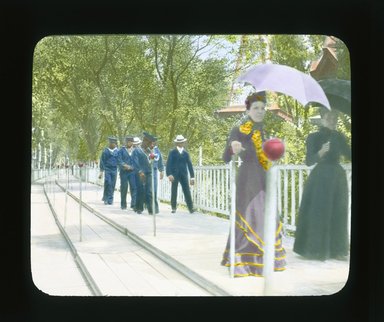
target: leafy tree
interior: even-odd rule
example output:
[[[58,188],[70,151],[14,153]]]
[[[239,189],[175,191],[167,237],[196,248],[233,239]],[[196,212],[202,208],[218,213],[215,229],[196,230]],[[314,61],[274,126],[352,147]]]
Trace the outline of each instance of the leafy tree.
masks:
[[[202,123],[199,128],[194,126],[195,121],[203,120],[210,115],[225,92],[225,86],[221,85],[226,81],[225,61],[202,60],[198,57],[209,42],[209,37],[195,36],[73,36],[69,37],[62,36],[45,38],[36,46],[34,66],[34,105],[33,117],[36,124],[46,117],[51,120],[44,125],[59,141],[55,146],[72,146],[71,152],[74,157],[96,159],[108,134],[115,134],[122,140],[126,134],[140,135],[142,130],[147,130],[161,137],[164,147],[169,147],[176,133],[181,132],[190,137],[191,142],[204,131]]]
[[[294,67],[305,72],[309,71],[310,62],[319,58],[324,37],[315,35],[156,35],[138,36],[116,35],[95,36],[55,36],[45,38],[38,43],[35,50],[33,71],[32,124],[33,129],[32,144],[33,149],[42,141],[52,143],[55,158],[59,161],[67,154],[72,159],[97,160],[108,135],[116,135],[122,141],[127,134],[140,136],[143,130],[150,132],[159,137],[159,145],[165,155],[172,146],[175,134],[182,134],[188,138],[188,144],[194,163],[197,163],[199,146],[203,147],[204,164],[217,164],[221,162],[221,156],[229,131],[238,117],[219,119],[214,112],[240,96],[244,89],[234,84],[235,79],[250,66],[269,61]],[[269,113],[266,120],[271,134],[285,139],[287,146],[286,162],[302,164],[304,155],[304,138],[315,128],[308,119],[317,112],[315,108],[305,108],[292,98],[282,95],[271,95],[270,102],[277,102],[284,111],[292,116],[293,122],[289,123]],[[340,42],[338,49],[340,53],[339,75],[349,77],[349,56],[346,47]],[[346,132],[350,131],[350,119],[344,117],[339,125]],[[244,90],[252,91],[250,87]]]

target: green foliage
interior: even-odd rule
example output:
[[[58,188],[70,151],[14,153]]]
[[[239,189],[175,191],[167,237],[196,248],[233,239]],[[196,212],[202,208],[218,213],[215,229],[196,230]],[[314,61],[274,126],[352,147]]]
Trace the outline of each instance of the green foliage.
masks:
[[[188,138],[188,145],[194,164],[198,163],[199,147],[203,146],[203,164],[220,164],[229,131],[239,116],[223,119],[216,116],[215,111],[225,106],[229,100],[240,96],[240,90],[232,85],[237,76],[252,65],[268,61],[289,65],[307,73],[311,61],[319,58],[324,37],[315,35],[310,36],[298,35],[158,35],[138,36],[116,35],[101,35],[97,36],[53,36],[42,39],[35,48],[33,70],[32,123],[32,149],[39,145],[52,143],[55,158],[60,161],[66,154],[73,160],[97,160],[110,135],[116,135],[122,144],[126,135],[141,136],[143,129],[159,137],[159,146],[165,157],[169,149],[173,147],[173,139],[179,133]],[[292,117],[292,124],[268,112],[265,123],[270,134],[284,139],[287,147],[285,163],[303,163],[305,137],[316,128],[309,121],[309,117],[317,113],[314,108],[305,109],[293,99],[281,95],[269,98],[271,102],[276,101],[284,111]],[[340,43],[338,49],[340,53],[340,75],[347,79],[349,74],[349,54],[344,44]],[[340,121],[340,127],[350,139],[350,119],[343,117]]]
[[[337,78],[342,79],[349,80],[351,79],[350,70],[350,58],[349,51],[346,45],[342,40],[338,39],[336,41],[336,50],[338,61],[338,63]]]

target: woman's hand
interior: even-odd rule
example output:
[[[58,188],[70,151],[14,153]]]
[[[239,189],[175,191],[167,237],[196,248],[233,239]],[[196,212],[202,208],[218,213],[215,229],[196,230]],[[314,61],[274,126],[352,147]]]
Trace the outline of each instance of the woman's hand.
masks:
[[[330,147],[330,143],[329,141],[325,143],[324,143],[321,148],[318,152],[319,157],[321,158],[329,151]]]
[[[175,181],[174,180],[174,178],[171,174],[169,177],[168,175],[168,178],[170,181],[171,182]]]
[[[236,154],[241,153],[239,152],[246,150],[242,147],[242,143],[238,141],[232,141],[231,144],[232,150],[234,154]]]

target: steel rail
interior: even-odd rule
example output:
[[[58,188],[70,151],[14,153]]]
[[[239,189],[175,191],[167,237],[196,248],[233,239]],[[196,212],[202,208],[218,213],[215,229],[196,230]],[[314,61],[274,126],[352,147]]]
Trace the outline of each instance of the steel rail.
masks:
[[[158,258],[166,264],[174,269],[190,280],[195,284],[211,294],[217,296],[232,296],[228,292],[218,286],[195,272],[189,268],[159,249],[155,247],[141,238],[136,234],[132,232],[125,227],[108,218],[85,202],[81,201],[83,207],[114,228],[132,240]],[[80,199],[71,192],[67,191],[68,195],[77,202],[80,203]],[[65,188],[55,180],[56,185],[58,185],[65,193]]]
[[[70,238],[61,224],[55,211],[53,207],[46,191],[45,184],[43,184],[43,188],[45,196],[47,200],[53,216],[58,227],[61,233],[65,239],[70,249],[72,255],[79,268],[80,272],[85,280],[87,285],[91,292],[95,296],[101,296],[103,295],[92,276],[89,272],[85,265],[78,254],[77,251]]]

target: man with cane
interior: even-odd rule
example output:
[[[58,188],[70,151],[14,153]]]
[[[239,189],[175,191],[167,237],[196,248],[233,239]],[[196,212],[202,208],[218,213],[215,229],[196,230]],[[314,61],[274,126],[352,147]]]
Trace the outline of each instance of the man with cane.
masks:
[[[153,161],[154,156],[150,148],[152,143],[156,141],[156,138],[150,134],[144,131],[143,140],[141,146],[137,146],[134,150],[132,154],[133,159],[139,175],[138,190],[136,208],[137,213],[141,214],[144,208],[144,202],[148,210],[148,213],[152,215],[153,213],[153,209],[152,204],[153,200],[152,185],[152,166],[151,168],[150,157]]]

